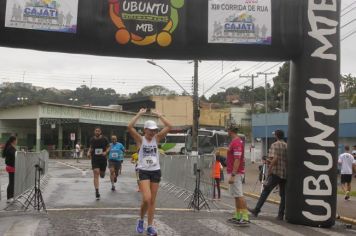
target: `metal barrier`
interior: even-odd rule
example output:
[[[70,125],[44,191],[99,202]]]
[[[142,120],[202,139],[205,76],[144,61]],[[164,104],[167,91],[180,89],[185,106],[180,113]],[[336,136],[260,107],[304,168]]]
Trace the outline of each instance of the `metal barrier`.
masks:
[[[196,170],[199,169],[200,171],[200,190],[206,197],[211,198],[212,196],[213,189],[212,168],[215,161],[215,155],[188,156],[190,155],[162,155],[160,158],[160,162],[162,175],[162,179],[163,183],[161,188],[175,195],[179,198],[183,198],[187,202],[192,196],[196,186]]]
[[[25,152],[17,151],[15,159],[15,166],[16,170],[15,175],[14,198],[17,198],[35,186],[35,165],[39,165],[42,169],[41,175],[43,176],[47,174],[48,170],[48,162],[49,156],[47,151],[35,152]]]

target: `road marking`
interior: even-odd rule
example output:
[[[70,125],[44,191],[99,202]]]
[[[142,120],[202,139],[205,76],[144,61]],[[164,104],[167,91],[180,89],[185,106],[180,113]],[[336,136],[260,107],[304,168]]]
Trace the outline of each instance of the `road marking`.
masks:
[[[56,162],[66,166],[69,167],[70,167],[77,170],[81,172],[85,171],[84,170],[76,167],[67,163],[59,161],[56,161]]]
[[[36,220],[29,219],[25,220],[17,222],[10,227],[4,235],[5,236],[19,236],[17,235],[26,236],[34,236],[38,226],[40,222],[40,220]]]
[[[122,207],[116,208],[107,207],[105,208],[55,208],[47,209],[48,212],[70,211],[87,211],[94,210],[92,211],[99,210],[135,210],[139,210],[141,209],[137,207],[136,209],[135,207],[129,208]],[[167,211],[184,212],[191,212],[195,211],[193,209],[179,208],[157,208],[154,210],[159,211]]]
[[[181,235],[172,228],[163,222],[157,219],[155,219],[154,222],[154,224],[157,230],[157,233],[160,235],[179,236]]]
[[[309,227],[310,229],[326,235],[335,236],[343,236],[345,235],[334,231],[332,231],[329,229],[319,228],[313,227]]]
[[[302,234],[298,233],[283,226],[276,224],[273,223],[269,221],[261,220],[251,220],[251,222],[252,222],[258,226],[267,230],[273,232],[277,234],[283,235],[294,236],[305,236]]]
[[[198,222],[211,230],[219,234],[219,235],[230,236],[249,236],[249,234],[247,234],[241,231],[238,231],[238,229],[233,228],[217,220],[213,219],[199,219]]]

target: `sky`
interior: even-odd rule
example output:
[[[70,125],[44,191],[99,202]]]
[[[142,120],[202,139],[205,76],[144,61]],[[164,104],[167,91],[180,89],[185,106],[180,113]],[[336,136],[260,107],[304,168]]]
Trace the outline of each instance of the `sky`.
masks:
[[[133,93],[148,85],[161,85],[178,93],[182,92],[181,88],[159,68],[147,63],[147,59],[140,59],[105,57],[86,55],[45,52],[31,50],[7,48],[0,47],[0,83],[7,82],[20,82],[31,83],[35,86],[52,87],[59,89],[74,89],[82,85],[105,88],[113,88],[117,93],[124,94]],[[199,65],[199,95],[204,95],[208,97],[229,87],[241,87],[251,85],[251,80],[247,78],[239,78],[239,75],[245,75],[260,72],[277,72],[282,63],[276,62],[221,61],[202,61]],[[193,63],[189,61],[155,60],[156,63],[166,69],[188,92],[192,92]],[[356,37],[356,33],[341,41],[341,74],[351,74],[356,77],[356,48],[354,44]],[[342,0],[341,39],[356,31],[356,0]],[[255,87],[264,86],[264,77],[260,76],[255,81]],[[230,72],[236,68],[241,69],[237,72]],[[273,74],[267,80],[271,82]]]

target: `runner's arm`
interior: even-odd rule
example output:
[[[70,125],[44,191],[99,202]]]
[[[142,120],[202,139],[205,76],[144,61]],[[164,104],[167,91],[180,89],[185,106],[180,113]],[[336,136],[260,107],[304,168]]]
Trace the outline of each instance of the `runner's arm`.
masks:
[[[156,136],[158,144],[162,139],[163,139],[172,128],[172,126],[170,122],[170,121],[163,116],[160,112],[156,111],[152,113],[156,115],[157,115],[162,122],[165,126]]]
[[[133,137],[135,141],[138,146],[141,146],[142,138],[140,134],[138,133],[134,127],[134,126],[140,117],[145,113],[146,113],[147,109],[141,108],[139,112],[135,115],[129,123],[128,126],[128,131],[132,137]]]

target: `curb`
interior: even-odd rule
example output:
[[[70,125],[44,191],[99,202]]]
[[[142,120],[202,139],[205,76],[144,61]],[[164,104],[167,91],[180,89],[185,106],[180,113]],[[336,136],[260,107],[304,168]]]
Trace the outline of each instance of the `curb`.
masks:
[[[347,224],[351,224],[356,225],[356,219],[343,216],[339,215],[337,215],[336,219],[342,222]],[[244,196],[245,196],[257,199],[261,196],[259,195],[254,193],[248,192],[244,192]],[[273,204],[278,204],[281,202],[279,201],[274,199],[268,198],[266,201]],[[221,185],[221,188],[227,190],[228,190],[228,187],[223,185]]]

